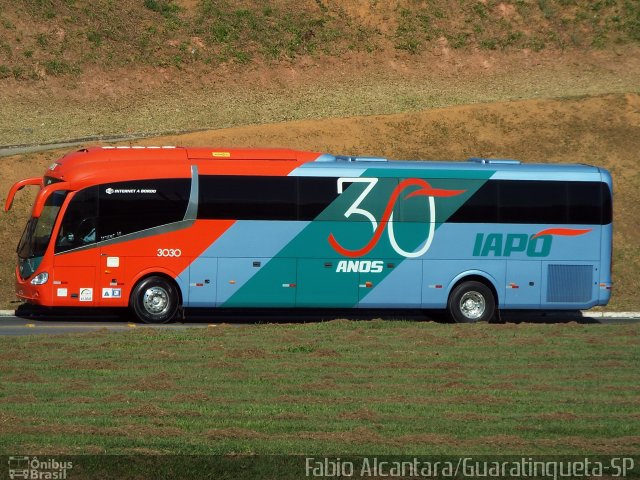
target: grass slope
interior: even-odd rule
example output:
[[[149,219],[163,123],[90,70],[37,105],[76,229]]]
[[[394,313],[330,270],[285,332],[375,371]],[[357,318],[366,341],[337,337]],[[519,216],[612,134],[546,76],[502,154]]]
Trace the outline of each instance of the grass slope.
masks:
[[[630,414],[639,405],[640,333],[639,325],[585,326],[574,324],[548,325],[441,325],[430,323],[335,321],[308,325],[255,325],[244,328],[221,326],[189,331],[142,330],[124,333],[101,332],[55,337],[0,337],[0,452],[39,454],[110,453],[170,453],[193,454],[229,453],[392,454],[638,454],[640,447],[640,417]]]
[[[248,64],[253,61],[291,60],[303,56],[339,56],[349,52],[406,52],[413,55],[443,47],[454,50],[519,51],[614,48],[619,45],[640,42],[640,4],[631,0],[602,0],[591,2],[563,0],[452,1],[448,0],[380,2],[365,0],[286,0],[266,3],[256,0],[241,1],[133,0],[21,0],[0,5],[0,77],[27,80],[78,74],[98,65],[101,70],[144,65],[182,69],[215,66],[226,63]]]

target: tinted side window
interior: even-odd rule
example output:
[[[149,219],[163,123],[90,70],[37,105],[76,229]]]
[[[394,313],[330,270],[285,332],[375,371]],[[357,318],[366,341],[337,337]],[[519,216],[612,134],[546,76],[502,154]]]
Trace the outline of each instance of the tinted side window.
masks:
[[[99,211],[100,219],[98,235],[99,240],[106,240],[139,231],[180,221],[184,218],[189,199],[191,179],[157,179],[114,183],[101,185],[99,193]]]
[[[567,211],[568,203],[566,182],[542,181],[501,181],[498,186],[499,192],[499,222],[506,223],[563,224],[568,222]]]
[[[295,177],[236,176],[200,176],[198,218],[212,219],[261,220],[293,220],[297,218],[297,186]]]
[[[608,186],[601,182],[524,181],[496,180],[487,182],[464,203],[447,221],[454,223],[503,223],[572,224],[606,224],[611,222],[611,197]]]
[[[76,248],[92,244],[96,242],[96,234],[98,207],[98,186],[85,189],[75,193],[68,206],[61,224],[56,242],[55,253],[64,252]]]
[[[447,221],[454,223],[499,223],[498,210],[498,187],[499,183],[495,181],[488,181],[473,194]]]
[[[606,183],[602,182],[600,183],[601,199],[601,206],[602,210],[601,215],[601,223],[604,225],[611,224],[613,215],[612,194],[609,187]]]
[[[301,220],[312,220],[325,210],[338,196],[337,187],[337,178],[331,177],[298,177],[298,218]]]
[[[569,195],[570,199],[569,212],[571,223],[580,224],[587,224],[600,223],[604,225],[612,222],[612,206],[611,193],[607,184],[603,182],[575,182],[569,184]]]

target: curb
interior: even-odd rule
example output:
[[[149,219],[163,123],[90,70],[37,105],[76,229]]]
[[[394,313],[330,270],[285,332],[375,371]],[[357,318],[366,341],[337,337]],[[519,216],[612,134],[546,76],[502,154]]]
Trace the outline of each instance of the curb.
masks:
[[[145,139],[175,135],[179,135],[210,130],[212,128],[203,128],[192,130],[170,130],[155,132],[140,132],[127,135],[95,135],[71,139],[67,139],[59,142],[49,142],[32,144],[0,145],[0,157],[32,153],[57,149],[75,147],[85,145],[91,145],[97,142],[118,143],[136,141]]]
[[[608,318],[625,319],[629,319],[640,318],[640,312],[593,312],[585,311],[581,313],[583,318]]]

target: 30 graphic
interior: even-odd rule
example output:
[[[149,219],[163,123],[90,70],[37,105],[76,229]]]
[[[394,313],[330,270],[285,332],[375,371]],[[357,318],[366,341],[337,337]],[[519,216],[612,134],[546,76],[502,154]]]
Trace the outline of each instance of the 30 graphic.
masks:
[[[360,207],[365,198],[369,195],[378,182],[379,178],[342,177],[337,179],[337,187],[339,195],[343,193],[345,183],[364,183],[368,184],[349,208],[345,211],[344,215],[347,219],[353,215],[360,215],[368,219],[372,226],[373,234],[369,242],[359,249],[348,249],[342,246],[331,232],[327,240],[334,250],[344,256],[354,258],[366,255],[377,245],[386,228],[390,243],[395,252],[406,258],[416,258],[425,254],[429,249],[432,243],[435,231],[436,208],[435,203],[435,197],[450,197],[462,194],[467,190],[449,190],[433,188],[426,180],[414,178],[403,180],[396,187],[391,194],[379,223],[371,212]],[[400,196],[408,189],[413,190],[404,196],[403,200],[418,196],[427,197],[429,208],[428,230],[424,242],[414,251],[405,251],[397,242],[394,231],[394,215],[393,210]]]

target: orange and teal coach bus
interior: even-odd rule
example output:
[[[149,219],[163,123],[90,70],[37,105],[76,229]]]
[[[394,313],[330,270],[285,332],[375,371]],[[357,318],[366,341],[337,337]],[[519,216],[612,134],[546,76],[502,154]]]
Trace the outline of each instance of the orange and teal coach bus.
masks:
[[[445,309],[456,322],[489,321],[499,309],[583,309],[607,303],[611,295],[612,181],[605,169],[584,165],[523,164],[513,160],[470,159],[466,162],[389,161],[382,158],[340,156],[280,149],[231,149],[164,147],[93,147],[73,152],[54,162],[42,177],[24,179],[11,187],[4,210],[8,210],[17,191],[28,184],[40,187],[31,214],[17,249],[16,290],[19,299],[47,307],[129,307],[142,322],[170,322],[183,307]]]

